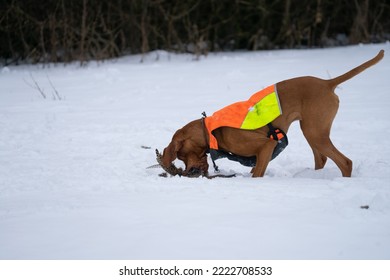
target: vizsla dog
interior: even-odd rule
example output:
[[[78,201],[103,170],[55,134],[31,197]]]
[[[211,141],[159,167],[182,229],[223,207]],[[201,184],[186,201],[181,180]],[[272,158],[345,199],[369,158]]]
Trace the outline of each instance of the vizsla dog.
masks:
[[[276,84],[277,93],[282,111],[282,114],[272,121],[272,125],[287,133],[289,127],[293,121],[299,120],[301,129],[313,152],[316,170],[323,168],[328,158],[332,159],[336,164],[344,177],[350,177],[352,172],[352,161],[340,152],[332,143],[329,137],[332,124],[339,107],[339,98],[334,92],[336,86],[355,76],[381,60],[385,56],[382,49],[374,58],[366,62],[344,74],[333,79],[325,80],[310,76],[300,77],[282,81]],[[170,144],[165,148],[162,156],[156,151],[160,165],[167,171],[172,174],[170,167],[175,166],[171,163],[177,158],[185,162],[185,169],[180,175],[192,174],[196,172],[203,175],[208,174],[208,167],[207,156],[210,138],[205,130],[204,119],[198,119],[189,123],[175,133]],[[265,126],[254,130],[247,130],[223,126],[213,131],[213,136],[218,140],[218,149],[238,156],[255,158],[255,165],[251,171],[253,177],[263,177],[264,173],[278,143],[269,137],[269,127]]]

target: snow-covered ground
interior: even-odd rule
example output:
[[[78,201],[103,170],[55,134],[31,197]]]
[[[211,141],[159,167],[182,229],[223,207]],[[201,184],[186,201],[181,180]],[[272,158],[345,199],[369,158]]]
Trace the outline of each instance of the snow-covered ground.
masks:
[[[390,259],[390,150],[389,146],[390,116],[390,43],[329,49],[217,53],[195,62],[192,56],[154,52],[147,55],[144,63],[140,63],[140,56],[131,56],[112,61],[81,67],[77,65],[23,66],[0,68],[0,259]],[[311,150],[302,135],[297,122],[289,130],[289,145],[281,155],[270,163],[264,178],[250,178],[250,169],[226,160],[217,161],[223,173],[237,173],[237,177],[229,179],[181,178],[163,178],[158,176],[162,169],[145,169],[156,162],[154,148],[162,149],[168,145],[175,131],[205,111],[209,114],[230,103],[246,99],[257,90],[284,79],[306,75],[328,78],[337,76],[375,56],[380,49],[385,49],[385,57],[380,63],[337,88],[341,103],[332,131],[331,137],[336,146],[354,162],[353,178],[343,178],[335,164],[329,161],[323,170],[315,171]],[[44,92],[46,100],[35,87],[37,83]]]

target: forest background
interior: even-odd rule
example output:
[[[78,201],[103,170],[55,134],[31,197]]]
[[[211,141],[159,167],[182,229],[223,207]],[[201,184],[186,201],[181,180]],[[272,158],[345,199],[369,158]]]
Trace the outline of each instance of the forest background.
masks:
[[[163,50],[181,53],[192,53],[197,57],[204,55],[211,51],[230,51],[240,49],[254,50],[269,49],[330,47],[362,43],[376,43],[390,40],[390,1],[386,0],[208,0],[112,0],[108,1],[88,0],[0,0],[0,64],[41,63],[78,61],[82,64],[90,60],[103,60],[129,54],[143,54],[155,50]]]

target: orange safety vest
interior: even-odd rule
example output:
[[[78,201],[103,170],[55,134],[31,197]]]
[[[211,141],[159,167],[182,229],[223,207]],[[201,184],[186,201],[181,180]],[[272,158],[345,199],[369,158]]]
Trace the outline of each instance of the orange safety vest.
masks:
[[[250,130],[254,130],[264,126],[271,122],[283,113],[282,112],[279,99],[277,94],[276,85],[272,85],[255,93],[247,100],[231,104],[217,111],[211,116],[204,119],[206,128],[209,138],[209,143],[210,149],[218,150],[218,145],[217,140],[212,133],[216,129],[223,126]]]

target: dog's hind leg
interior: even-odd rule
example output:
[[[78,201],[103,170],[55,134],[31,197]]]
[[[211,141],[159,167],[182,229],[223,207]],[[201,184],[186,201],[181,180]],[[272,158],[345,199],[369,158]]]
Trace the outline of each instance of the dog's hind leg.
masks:
[[[352,169],[352,161],[344,155],[334,146],[329,137],[329,133],[331,124],[329,125],[329,129],[324,127],[322,129],[318,127],[309,126],[305,126],[305,122],[301,122],[301,127],[305,137],[312,148],[315,159],[315,168],[318,169],[322,168],[326,162],[326,157],[328,157],[334,161],[339,168],[341,172],[344,177],[351,177]]]
[[[304,135],[312,150],[314,157],[315,166],[315,170],[317,170],[322,169],[325,165],[327,160],[326,156],[322,154],[316,146],[317,141],[314,140],[316,135],[323,135],[325,139],[326,138],[329,138],[329,133],[332,122],[332,121],[328,122],[328,124],[326,124],[322,122],[321,124],[322,128],[320,128],[313,123],[310,123],[302,121],[300,123],[301,129]],[[333,116],[329,116],[331,117],[327,119],[333,120]]]
[[[321,169],[325,166],[327,159],[327,157],[320,153],[317,148],[311,147],[313,152],[315,164],[315,170],[317,170]]]
[[[352,161],[344,155],[339,151],[337,149],[332,143],[330,139],[325,140],[320,146],[319,150],[320,152],[333,160],[339,168],[341,170],[343,177],[351,177],[352,171]]]

